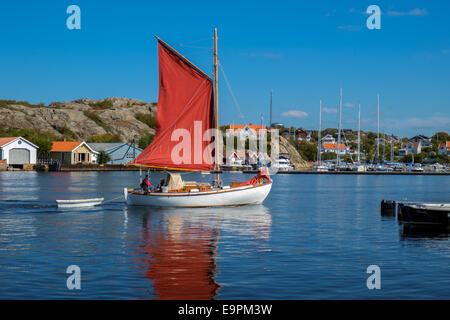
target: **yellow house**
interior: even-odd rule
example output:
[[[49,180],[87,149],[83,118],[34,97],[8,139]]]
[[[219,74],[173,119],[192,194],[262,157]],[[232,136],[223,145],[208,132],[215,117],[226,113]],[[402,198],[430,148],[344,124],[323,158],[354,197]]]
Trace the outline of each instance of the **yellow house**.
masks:
[[[62,164],[67,164],[90,163],[96,163],[98,153],[92,149],[83,141],[54,141],[52,144],[52,148],[50,152],[50,158],[61,161]]]

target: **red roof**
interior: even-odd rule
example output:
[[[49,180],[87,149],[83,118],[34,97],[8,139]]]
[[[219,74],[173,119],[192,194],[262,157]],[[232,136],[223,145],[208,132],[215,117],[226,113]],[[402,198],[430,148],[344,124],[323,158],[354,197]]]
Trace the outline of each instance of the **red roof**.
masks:
[[[0,147],[8,143],[13,141],[14,140],[18,138],[19,137],[3,137],[5,138],[0,138]]]
[[[51,152],[71,152],[83,143],[83,141],[54,141],[52,147]]]
[[[337,150],[338,148],[338,144],[336,143],[323,143],[324,150],[325,149]],[[347,147],[346,148],[345,144],[341,143],[340,150],[345,150]]]
[[[255,125],[251,124],[245,125],[237,125],[231,124],[230,127],[231,132],[234,133],[238,133],[242,130],[247,126],[251,129],[257,132],[258,132],[262,129],[265,130],[267,129],[265,125]]]
[[[445,144],[447,150],[450,150],[450,141],[447,141],[446,144],[446,146]],[[438,148],[440,151],[440,149],[444,149],[444,144],[440,144]]]
[[[420,143],[421,142],[404,142],[403,144],[402,142],[401,148],[405,148],[407,144],[411,144],[413,148],[418,148]]]

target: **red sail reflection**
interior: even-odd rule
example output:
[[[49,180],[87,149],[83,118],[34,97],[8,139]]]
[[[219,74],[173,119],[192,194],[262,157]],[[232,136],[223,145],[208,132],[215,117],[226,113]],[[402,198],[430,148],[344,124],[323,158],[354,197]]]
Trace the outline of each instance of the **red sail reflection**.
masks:
[[[145,245],[145,252],[151,258],[144,261],[149,265],[144,275],[153,282],[153,291],[159,300],[207,300],[215,297],[220,286],[214,280],[216,270],[215,255],[217,236],[218,231],[205,227],[195,227],[183,226],[184,221],[182,217],[169,215],[167,233],[159,230],[151,230],[151,224],[147,221],[144,229]]]

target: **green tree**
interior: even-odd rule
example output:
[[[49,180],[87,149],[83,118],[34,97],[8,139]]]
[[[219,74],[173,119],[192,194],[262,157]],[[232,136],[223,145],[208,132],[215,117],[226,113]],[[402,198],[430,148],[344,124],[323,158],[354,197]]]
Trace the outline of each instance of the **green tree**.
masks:
[[[138,113],[135,115],[136,119],[147,125],[148,127],[152,128],[156,128],[156,117],[155,117],[151,114]]]
[[[300,143],[298,147],[298,150],[300,154],[305,160],[310,161],[315,161],[317,157],[317,148],[314,144],[306,143]]]
[[[422,153],[418,154],[414,154],[414,163],[422,163],[425,158],[426,158],[426,154],[425,153]],[[412,163],[413,157],[413,155],[411,154],[407,154],[409,155],[405,155],[402,159],[401,157],[400,162],[407,163]]]
[[[142,137],[138,140],[138,147],[142,149],[144,149],[153,141],[154,137],[154,135],[152,134],[147,134],[146,136]]]
[[[101,151],[100,152],[98,158],[99,159],[98,162],[100,164],[104,164],[108,163],[111,159],[110,155],[105,151],[103,150]]]
[[[324,152],[326,153],[322,153],[321,158],[321,160],[332,160],[337,158],[335,157],[337,157],[335,153],[331,152]]]
[[[35,135],[31,137],[28,140],[39,147],[38,152],[38,156],[40,157],[44,157],[48,155],[49,154],[52,147],[52,142],[50,138],[44,135]]]
[[[105,134],[92,136],[87,140],[88,142],[97,143],[107,143],[118,142],[122,142],[122,140],[119,134],[113,134],[107,133]]]
[[[432,147],[433,151],[438,152],[439,145],[447,143],[445,142],[449,140],[450,140],[449,135],[445,132],[437,132],[436,134],[431,137]]]
[[[105,99],[101,101],[93,103],[89,103],[89,104],[93,109],[100,110],[109,109],[113,107],[113,105],[111,101]]]

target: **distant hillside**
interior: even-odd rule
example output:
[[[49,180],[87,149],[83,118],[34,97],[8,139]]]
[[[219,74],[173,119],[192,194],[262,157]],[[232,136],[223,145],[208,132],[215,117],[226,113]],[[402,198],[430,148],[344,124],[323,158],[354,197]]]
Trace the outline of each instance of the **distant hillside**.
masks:
[[[284,137],[280,136],[280,146],[279,153],[282,154],[289,154],[290,160],[292,165],[294,165],[296,169],[301,169],[308,168],[311,166],[299,153],[289,140],[285,139]]]
[[[139,100],[124,98],[109,98],[102,100],[81,99],[70,102],[55,102],[46,107],[42,104],[34,105],[27,102],[19,102],[12,100],[0,100],[0,132],[12,132],[12,128],[16,130],[24,129],[29,130],[59,139],[95,141],[109,140],[130,141],[134,139],[138,140],[143,137],[154,133],[156,110],[156,103],[149,103]]]

